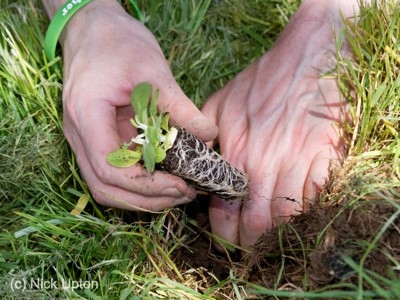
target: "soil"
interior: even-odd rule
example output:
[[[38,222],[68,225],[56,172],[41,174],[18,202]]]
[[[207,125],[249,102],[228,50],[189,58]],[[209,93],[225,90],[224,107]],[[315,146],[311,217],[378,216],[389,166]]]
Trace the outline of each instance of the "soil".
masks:
[[[176,254],[175,261],[184,268],[205,268],[221,280],[228,277],[230,268],[235,269],[237,275],[244,280],[270,288],[313,290],[321,288],[329,289],[330,285],[342,283],[349,287],[362,284],[364,289],[368,290],[373,288],[365,278],[361,281],[356,271],[349,265],[353,262],[362,267],[382,287],[390,289],[378,276],[400,279],[400,271],[397,266],[400,259],[400,219],[398,209],[387,201],[377,200],[353,202],[343,200],[341,204],[317,203],[306,212],[295,217],[289,222],[266,232],[255,246],[252,253],[242,256],[237,253],[227,256],[216,253],[211,244],[209,237],[201,232],[197,232],[196,237],[184,248],[180,249]],[[207,217],[206,202],[202,200],[203,205],[193,208],[189,213],[193,213],[199,224],[198,228],[209,230]],[[382,229],[386,224],[388,228]]]
[[[284,257],[284,274],[278,286],[289,284],[309,290],[311,290],[342,282],[358,285],[360,277],[350,265],[349,260],[366,269],[387,278],[400,275],[399,270],[395,271],[393,261],[400,262],[400,218],[397,213],[398,209],[386,201],[374,200],[372,201],[364,201],[355,205],[344,204],[340,205],[326,205],[318,204],[314,206],[307,212],[293,218],[292,222],[280,228],[276,228],[264,234],[255,247],[254,254],[245,257],[248,280],[270,288],[274,287],[278,281],[278,277]],[[382,231],[382,227],[391,217],[395,217],[386,230]],[[373,289],[367,281],[363,280],[364,289]],[[303,282],[306,277],[308,282]],[[384,287],[383,282],[380,287]]]
[[[208,215],[208,201],[207,197],[199,197],[196,201],[188,205],[186,205],[184,209],[187,215],[195,220],[198,224],[193,229],[191,236],[185,241],[185,247],[179,249],[175,254],[174,260],[177,266],[180,266],[182,270],[199,269],[204,269],[211,273],[221,280],[228,277],[231,268],[235,268],[237,263],[241,260],[241,255],[238,253],[227,253],[227,255],[217,252],[213,246],[211,238],[207,234],[210,230]]]

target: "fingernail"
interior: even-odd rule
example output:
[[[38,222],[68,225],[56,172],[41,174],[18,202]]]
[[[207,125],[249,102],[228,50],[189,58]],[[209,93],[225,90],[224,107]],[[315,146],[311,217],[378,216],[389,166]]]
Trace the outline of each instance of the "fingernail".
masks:
[[[179,205],[188,203],[194,200],[197,194],[196,190],[192,187],[191,186],[187,186],[186,190],[181,194],[181,197],[177,198],[175,202],[175,205]]]
[[[189,199],[193,199],[197,196],[197,192],[196,191],[193,187],[189,186],[188,186],[185,194]]]
[[[176,197],[176,198],[185,196],[184,193],[175,188],[167,188],[163,190],[163,194],[166,196],[172,197]]]
[[[215,126],[214,125],[211,121],[204,117],[202,117],[200,116],[193,119],[190,124],[194,130],[205,130],[210,129]]]
[[[193,198],[188,198],[190,197],[182,196],[184,197],[177,198],[174,203],[174,205],[180,205],[189,203],[193,201]]]
[[[214,139],[217,134],[217,127],[208,119],[204,117],[200,116],[193,119],[190,123],[191,127],[192,127],[192,131],[194,134],[204,136],[204,132],[207,131],[207,137],[210,139]]]

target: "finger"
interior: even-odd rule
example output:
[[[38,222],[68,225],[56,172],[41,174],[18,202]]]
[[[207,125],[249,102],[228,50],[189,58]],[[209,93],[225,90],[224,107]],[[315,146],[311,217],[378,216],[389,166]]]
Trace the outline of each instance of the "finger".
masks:
[[[273,190],[271,213],[273,221],[273,225],[278,225],[286,221],[290,220],[293,215],[300,213],[303,209],[303,199],[304,184],[309,168],[309,160],[297,155],[295,159],[288,159],[287,163],[280,169],[277,175],[277,180]]]
[[[273,188],[275,181],[275,176],[267,176],[264,174],[250,174],[251,178],[250,185],[250,199],[244,202],[242,206],[240,223],[239,227],[240,235],[240,245],[244,247],[249,247],[255,244],[261,235],[268,229],[272,228],[271,207],[272,202],[271,200]]]
[[[164,209],[191,202],[194,198],[196,194],[194,190],[191,196],[188,196],[184,194],[178,193],[173,189],[171,190],[164,190],[161,194],[163,195],[154,194],[154,192],[144,194],[142,190],[137,193],[119,187],[106,184],[97,175],[91,168],[86,168],[84,174],[85,180],[87,181],[89,188],[94,199],[100,204],[105,206],[137,211],[138,210],[145,210],[153,212],[160,211]],[[86,164],[81,161],[81,164],[85,165]]]
[[[241,205],[241,200],[227,201],[217,197],[212,197],[209,206],[209,215],[211,230],[214,234],[223,239],[231,243],[235,244],[239,244],[239,225]],[[220,245],[216,244],[217,249],[222,250]]]
[[[214,94],[208,99],[206,101],[203,106],[202,105],[201,111],[211,122],[218,125],[218,120],[217,116],[218,108],[219,104],[217,99],[221,96],[218,96],[223,93],[220,89],[219,91]],[[212,149],[217,142],[217,137],[212,140],[209,141],[208,146]]]
[[[329,176],[329,170],[331,163],[339,163],[339,161],[336,157],[332,157],[332,152],[328,150],[319,152],[314,160],[313,160],[306,178],[304,188],[304,209],[307,209],[318,200],[319,195],[327,181]]]
[[[212,122],[218,125],[219,132],[224,132],[218,137],[218,141],[214,139],[210,145],[212,147],[218,142],[223,152],[226,145],[229,149],[233,145],[237,146],[236,141],[233,140],[241,137],[243,143],[247,138],[247,130],[249,125],[248,118],[246,102],[241,100],[243,99],[235,96],[240,95],[247,86],[248,89],[248,81],[238,80],[233,79],[223,88],[214,93],[205,103],[202,107],[201,110]],[[226,148],[226,152],[233,152],[227,149]]]
[[[144,193],[140,194],[115,186],[104,183],[103,178],[99,177],[98,176],[91,167],[91,165],[84,151],[77,152],[77,160],[86,181],[93,197],[99,204],[106,206],[132,210],[138,210],[159,211],[163,209],[190,202],[195,197],[196,193],[192,188],[192,194],[189,196],[178,193],[173,189],[169,190],[164,190],[161,194],[163,195],[156,194],[150,187],[148,194],[145,190]],[[79,149],[83,149],[81,146]]]
[[[182,126],[194,134],[202,140],[207,142],[215,138],[218,133],[218,129],[214,122],[213,122],[201,113],[201,112],[187,96],[182,91],[176,82],[173,80],[167,85],[160,86],[160,95],[159,108],[165,108],[170,112],[171,124]]]
[[[136,165],[129,168],[116,168],[110,165],[106,161],[106,155],[112,151],[119,148],[119,138],[115,123],[109,124],[106,120],[115,120],[115,111],[111,106],[104,105],[96,108],[95,113],[89,113],[84,116],[78,116],[77,120],[84,118],[84,122],[79,120],[79,132],[71,135],[70,132],[74,132],[74,129],[67,129],[72,127],[67,116],[65,119],[66,135],[69,139],[77,155],[78,162],[83,173],[93,173],[89,175],[99,178],[100,181],[106,184],[119,187],[125,190],[140,194],[145,196],[160,197],[179,197],[186,196],[192,198],[195,196],[195,190],[191,188],[180,178],[160,172],[150,174],[140,166]],[[81,111],[91,112],[95,109],[90,110],[85,108]],[[80,136],[86,137],[81,141]],[[90,124],[98,124],[96,127]]]

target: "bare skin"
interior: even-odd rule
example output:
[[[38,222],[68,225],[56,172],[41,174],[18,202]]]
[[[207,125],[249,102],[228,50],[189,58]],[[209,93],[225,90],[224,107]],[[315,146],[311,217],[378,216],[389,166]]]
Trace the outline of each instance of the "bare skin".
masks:
[[[170,109],[172,123],[186,128],[205,141],[213,139],[217,134],[217,127],[206,118],[183,92],[174,79],[167,62],[153,34],[142,24],[126,13],[116,0],[97,0],[91,2],[79,10],[67,25],[60,40],[63,52],[63,105],[64,113],[63,126],[65,135],[76,155],[78,164],[94,198],[102,205],[133,210],[145,209],[151,211],[156,211],[192,201],[197,192],[178,177],[161,172],[150,175],[140,166],[121,169],[113,167],[106,162],[106,154],[118,148],[121,143],[130,140],[136,133],[129,121],[133,114],[130,102],[130,93],[136,84],[143,81],[150,82],[154,88],[160,88],[159,107]],[[65,0],[42,0],[50,17],[61,7]]]
[[[305,0],[272,49],[256,62],[242,72],[208,100],[202,110],[207,116],[219,126],[218,142],[223,156],[229,161],[248,173],[250,177],[250,199],[241,204],[241,199],[232,204],[215,197],[210,202],[209,213],[212,231],[219,236],[233,243],[247,247],[255,243],[264,231],[298,213],[315,201],[328,176],[330,162],[341,162],[345,150],[344,142],[339,133],[339,124],[343,121],[347,105],[342,100],[334,77],[325,77],[321,76],[336,67],[335,54],[335,43],[333,29],[339,31],[342,25],[338,7],[344,9],[345,16],[353,16],[355,1],[343,1],[345,6],[333,1]],[[349,55],[344,46],[341,55]]]

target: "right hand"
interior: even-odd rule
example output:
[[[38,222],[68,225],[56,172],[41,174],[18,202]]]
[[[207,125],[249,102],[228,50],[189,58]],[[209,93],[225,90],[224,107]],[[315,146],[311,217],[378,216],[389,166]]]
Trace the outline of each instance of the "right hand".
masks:
[[[134,128],[129,121],[133,114],[130,102],[130,93],[135,85],[144,81],[151,83],[154,89],[160,88],[159,109],[169,110],[172,123],[186,128],[204,141],[210,141],[217,136],[217,127],[203,115],[183,92],[173,77],[168,64],[153,34],[142,24],[127,14],[117,1],[98,0],[90,3],[77,12],[66,27],[62,37],[64,72],[63,105],[64,111],[63,128],[67,139],[75,153],[81,171],[95,200],[102,205],[133,210],[142,209],[156,211],[191,201],[196,195],[195,190],[178,177],[161,172],[150,174],[142,167],[138,165],[128,168],[116,168],[106,163],[106,155],[137,134]]]

